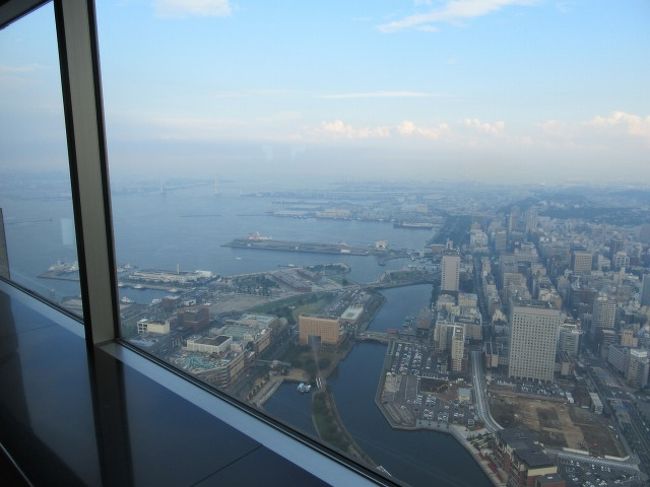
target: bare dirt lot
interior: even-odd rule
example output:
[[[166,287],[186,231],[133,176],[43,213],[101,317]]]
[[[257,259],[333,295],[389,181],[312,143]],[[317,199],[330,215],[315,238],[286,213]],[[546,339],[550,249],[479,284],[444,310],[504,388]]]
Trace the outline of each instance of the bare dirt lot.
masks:
[[[587,450],[593,455],[601,455],[624,456],[624,450],[605,420],[589,411],[576,406],[548,400],[517,396],[510,391],[493,391],[490,400],[490,407],[495,420],[504,427],[523,425],[539,433],[541,441],[550,448],[558,448],[567,447],[576,449]]]

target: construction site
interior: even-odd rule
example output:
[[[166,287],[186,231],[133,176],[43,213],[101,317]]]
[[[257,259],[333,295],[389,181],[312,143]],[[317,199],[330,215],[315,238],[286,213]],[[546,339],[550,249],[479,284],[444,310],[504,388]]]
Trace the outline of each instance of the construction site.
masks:
[[[598,415],[587,409],[561,401],[553,399],[534,398],[501,389],[496,393],[490,394],[490,410],[495,420],[504,427],[519,426],[525,426],[539,434],[541,440],[547,448],[556,449],[568,448],[575,450],[586,451],[593,456],[625,457],[625,450],[616,433],[604,417]]]

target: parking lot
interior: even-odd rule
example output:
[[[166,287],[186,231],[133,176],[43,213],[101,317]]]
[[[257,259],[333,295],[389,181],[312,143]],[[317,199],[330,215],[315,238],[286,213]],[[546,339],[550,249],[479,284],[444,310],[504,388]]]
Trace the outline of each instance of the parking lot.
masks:
[[[435,355],[430,347],[418,344],[398,342],[388,349],[387,370],[383,389],[381,395],[381,402],[385,412],[389,415],[393,424],[406,427],[444,427],[450,424],[462,425],[470,429],[483,427],[476,414],[470,386],[463,381],[450,382],[447,377],[439,374]],[[459,398],[459,391],[463,397]]]
[[[629,472],[624,472],[608,466],[595,464],[588,461],[560,460],[558,465],[559,471],[566,480],[568,487],[607,487],[611,486],[634,487],[645,485],[639,479],[638,474],[633,474]]]

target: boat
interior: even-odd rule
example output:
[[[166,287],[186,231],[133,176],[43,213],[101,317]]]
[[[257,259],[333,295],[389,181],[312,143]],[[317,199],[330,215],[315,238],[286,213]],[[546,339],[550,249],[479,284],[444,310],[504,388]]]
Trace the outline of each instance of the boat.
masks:
[[[121,304],[129,304],[133,303],[133,300],[125,296],[121,298],[120,301]]]
[[[144,287],[144,286],[140,284],[136,284],[132,287],[135,289],[143,289]]]

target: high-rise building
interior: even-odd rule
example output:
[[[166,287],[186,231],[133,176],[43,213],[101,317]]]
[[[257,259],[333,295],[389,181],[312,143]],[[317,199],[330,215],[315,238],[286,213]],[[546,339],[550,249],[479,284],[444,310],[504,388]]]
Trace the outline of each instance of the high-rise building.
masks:
[[[650,306],[650,274],[645,274],[643,277],[641,292],[640,299],[640,304],[643,306]]]
[[[455,372],[462,372],[462,367],[464,352],[465,330],[464,324],[458,324],[448,321],[440,321],[436,323],[434,331],[434,345],[437,352],[443,352],[448,351],[450,355],[451,370]]]
[[[456,253],[447,253],[442,257],[441,274],[441,291],[453,291],[457,292],[459,289],[460,267],[460,256]]]
[[[492,242],[495,252],[500,253],[505,252],[507,248],[507,232],[502,229],[500,230],[496,230],[492,235]]]
[[[614,330],[606,328],[600,328],[596,336],[601,358],[605,359],[608,357],[609,351],[610,346],[615,345],[617,340],[617,336]]]
[[[537,229],[538,221],[538,216],[536,208],[529,208],[525,214],[525,230],[529,233],[534,231]]]
[[[343,336],[342,331],[342,325],[340,319],[335,317],[321,316],[317,316],[299,315],[299,341],[301,345],[311,344],[314,339],[318,339],[322,345],[337,345]]]
[[[454,325],[453,328],[450,339],[450,354],[451,370],[455,372],[462,372],[462,367],[464,352],[464,342],[465,338],[464,327],[463,325]]]
[[[593,257],[592,253],[585,251],[581,251],[575,250],[572,255],[572,270],[577,274],[584,274],[589,273],[592,269],[592,263]]]
[[[521,221],[521,211],[518,206],[513,206],[510,211],[507,221],[508,231],[510,233],[519,230]]]
[[[612,261],[615,270],[620,270],[621,268],[625,268],[629,267],[630,261],[628,254],[624,251],[619,251],[614,254]]]
[[[581,332],[576,323],[565,322],[560,327],[558,345],[557,350],[559,354],[565,353],[572,357],[578,356]]]
[[[643,243],[649,244],[650,242],[650,224],[645,224],[641,226],[641,228],[639,234],[640,241]]]
[[[626,375],[626,379],[631,386],[638,388],[644,388],[648,383],[648,378],[650,370],[650,363],[647,350],[635,349],[630,350],[628,366]]]
[[[625,347],[636,348],[638,345],[638,339],[635,335],[635,330],[631,328],[626,328],[628,329],[621,330],[620,337],[620,345]]]
[[[604,294],[601,294],[594,300],[592,318],[592,333],[595,334],[602,329],[613,329],[615,324],[616,316],[616,301]]]
[[[561,322],[561,316],[559,311],[545,306],[526,305],[524,306],[513,306],[511,313],[510,326],[510,347],[508,376],[517,378],[547,381],[553,381],[558,335]]]

